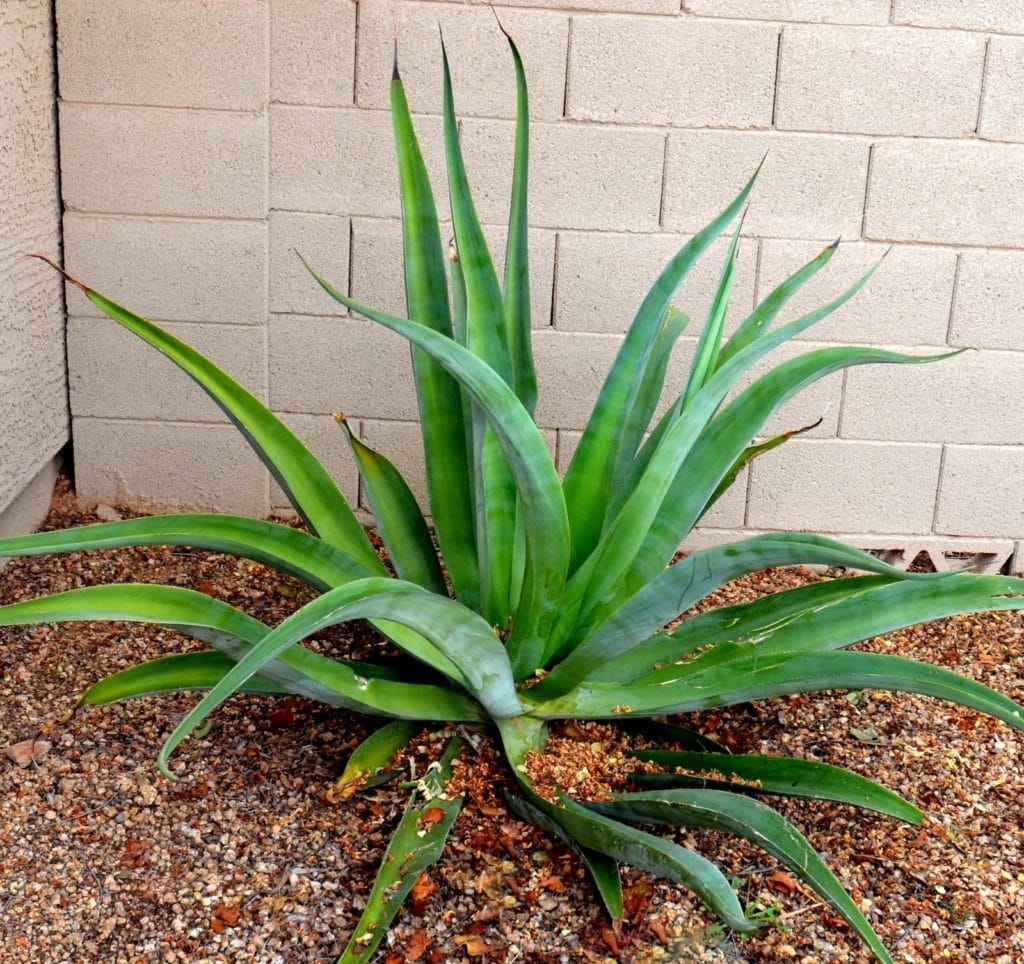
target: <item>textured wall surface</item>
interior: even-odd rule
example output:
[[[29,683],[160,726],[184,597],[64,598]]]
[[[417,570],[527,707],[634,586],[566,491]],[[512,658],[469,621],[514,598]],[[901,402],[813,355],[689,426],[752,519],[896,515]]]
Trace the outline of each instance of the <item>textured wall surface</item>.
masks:
[[[768,151],[764,172],[745,223],[731,326],[777,283],[837,235],[846,242],[827,270],[793,301],[794,312],[830,298],[888,250],[867,291],[803,338],[802,348],[848,341],[927,350],[972,345],[976,350],[936,366],[855,370],[826,379],[775,415],[772,429],[822,424],[754,465],[709,517],[701,539],[719,540],[741,529],[803,528],[844,534],[881,549],[982,552],[1000,563],[1024,535],[1020,496],[1024,474],[1024,9],[1005,0],[682,0],[507,0],[495,9],[523,50],[532,94],[531,209],[535,339],[543,397],[537,413],[563,469],[643,291],[675,248],[725,204]],[[514,102],[510,57],[486,3],[409,0],[58,0],[66,251],[70,269],[203,348],[279,412],[335,470],[353,500],[359,491],[329,411],[344,409],[367,437],[415,472],[419,453],[406,347],[399,340],[346,313],[310,285],[290,249],[298,248],[352,295],[401,311],[400,230],[387,100],[392,38],[397,27],[403,76],[441,196],[439,23],[452,55],[462,139],[481,216],[499,246],[506,217]],[[159,357],[145,352],[70,290],[70,345],[78,482],[87,498],[131,497],[260,513],[282,506],[282,496],[210,402]],[[717,277],[721,243],[678,292],[679,307],[701,320]],[[669,378],[678,387],[693,338],[682,341]]]
[[[39,251],[57,259],[60,254],[60,204],[58,195],[51,12],[48,0],[20,0],[0,4],[0,269],[0,512],[7,508],[61,448],[68,436],[68,413],[65,368],[63,309],[60,285],[54,272],[39,261],[17,257],[27,251]]]

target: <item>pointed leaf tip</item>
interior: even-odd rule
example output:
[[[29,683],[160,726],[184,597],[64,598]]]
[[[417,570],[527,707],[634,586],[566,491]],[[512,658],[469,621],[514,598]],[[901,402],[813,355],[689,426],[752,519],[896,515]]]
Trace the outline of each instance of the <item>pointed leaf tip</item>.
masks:
[[[47,256],[36,252],[28,252],[21,256],[37,259],[44,262],[63,276],[66,281],[74,285],[87,294],[93,290],[83,283],[71,275],[61,266]]]
[[[392,74],[392,81],[401,81],[398,63],[398,46],[397,35],[394,41],[394,43]],[[397,24],[396,26],[396,33],[397,31]]]

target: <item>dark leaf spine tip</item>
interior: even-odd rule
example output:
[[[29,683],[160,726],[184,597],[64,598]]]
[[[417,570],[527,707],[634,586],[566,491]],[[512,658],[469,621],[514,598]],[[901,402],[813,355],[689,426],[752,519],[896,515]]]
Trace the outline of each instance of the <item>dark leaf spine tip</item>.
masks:
[[[838,237],[828,245],[827,249],[835,250],[839,248],[842,238]]]
[[[28,252],[22,257],[31,257],[42,261],[61,274],[66,281],[74,285],[87,294],[92,293],[92,289],[71,275],[62,267],[46,255],[34,252]]]
[[[398,43],[396,35],[394,42],[393,64],[392,69],[392,81],[401,81],[398,63]],[[397,31],[397,23],[396,25],[396,33]]]

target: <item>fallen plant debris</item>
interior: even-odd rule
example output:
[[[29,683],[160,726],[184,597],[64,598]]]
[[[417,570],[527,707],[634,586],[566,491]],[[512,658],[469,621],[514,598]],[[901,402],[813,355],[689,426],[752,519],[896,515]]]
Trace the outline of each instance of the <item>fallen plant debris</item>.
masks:
[[[337,955],[370,887],[388,836],[404,805],[405,792],[388,783],[332,805],[325,799],[367,728],[364,717],[296,701],[294,726],[274,729],[267,715],[281,704],[253,695],[232,701],[188,759],[197,777],[187,785],[164,784],[155,774],[150,747],[188,702],[180,694],[67,713],[94,675],[186,645],[181,636],[127,624],[88,624],[0,629],[0,741],[37,731],[55,746],[37,767],[0,767],[0,868],[5,884],[0,929],[5,964],[84,961],[327,961]],[[838,693],[797,696],[680,718],[743,752],[777,753],[851,766],[896,788],[929,812],[922,827],[904,826],[842,805],[793,800],[778,803],[837,869],[899,961],[1014,964],[1024,956],[1024,790],[1020,736],[983,715],[925,698],[865,691],[857,706]],[[468,799],[432,876],[437,889],[422,907],[402,910],[380,961],[559,961],[863,962],[869,959],[839,917],[800,888],[786,893],[780,868],[748,845],[708,830],[679,833],[677,839],[698,844],[732,873],[746,900],[780,908],[775,925],[742,941],[720,931],[695,898],[669,882],[630,870],[624,880],[625,919],[618,933],[608,926],[579,862],[566,846],[508,815],[499,791],[508,776],[494,746],[484,738],[476,754],[456,763],[454,787]],[[297,606],[293,595],[279,593],[280,577],[264,567],[203,551],[147,547],[12,561],[0,574],[0,602],[106,581],[167,581],[187,587],[207,580],[218,595],[279,622]],[[1024,617],[1014,613],[956,617],[873,641],[862,648],[933,658],[1020,698],[1024,693]],[[771,570],[728,585],[702,608],[726,604],[824,578],[808,571]],[[353,625],[317,640],[325,652],[368,654],[384,642]],[[47,529],[94,521],[61,482]],[[557,739],[576,738],[587,749],[616,728],[567,723]],[[852,740],[847,731],[868,720],[891,740],[880,746]],[[475,959],[458,937],[472,936],[500,948]],[[216,929],[220,908],[239,908],[237,924]],[[419,739],[416,764],[425,767],[436,747]]]

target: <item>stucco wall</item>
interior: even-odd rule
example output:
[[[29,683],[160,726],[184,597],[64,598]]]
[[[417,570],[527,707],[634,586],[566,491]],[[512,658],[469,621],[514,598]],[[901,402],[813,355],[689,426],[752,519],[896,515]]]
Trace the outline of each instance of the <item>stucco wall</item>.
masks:
[[[794,303],[795,312],[840,291],[872,260],[890,250],[868,290],[802,340],[802,347],[850,341],[927,350],[969,345],[978,349],[937,366],[857,369],[822,381],[772,420],[772,429],[822,425],[755,464],[709,518],[703,539],[721,539],[741,528],[835,531],[880,548],[983,549],[1002,562],[1024,535],[1024,143],[1024,11],[1004,0],[683,0],[547,0],[495,8],[523,51],[531,84],[534,317],[542,399],[537,413],[563,467],[643,290],[675,248],[725,204],[768,150],[765,170],[745,224],[731,325],[789,272],[838,235],[846,242],[828,269]],[[392,36],[397,25],[402,69],[431,169],[441,171],[438,24],[442,24],[453,60],[462,138],[481,216],[500,241],[510,175],[513,93],[510,60],[490,9],[483,3],[350,0],[58,0],[66,261],[71,270],[205,350],[281,413],[331,466],[355,501],[358,481],[328,412],[342,409],[402,467],[417,463],[418,439],[405,344],[342,311],[310,284],[290,249],[298,248],[355,296],[401,311],[398,209],[387,102]],[[284,503],[266,473],[203,395],[70,290],[71,385],[79,488],[87,498],[137,497],[261,514]],[[713,256],[685,283],[677,303],[702,319],[719,266]],[[694,341],[684,338],[670,380],[675,386]]]
[[[45,0],[19,0],[0,4],[0,258],[0,528],[5,528],[3,514],[39,475],[68,438],[68,425],[62,292],[55,273],[40,262],[18,256],[33,250],[56,258],[60,256],[60,205],[57,180],[55,96],[51,5]],[[20,505],[11,526],[32,526],[47,503],[49,495],[44,484]]]

